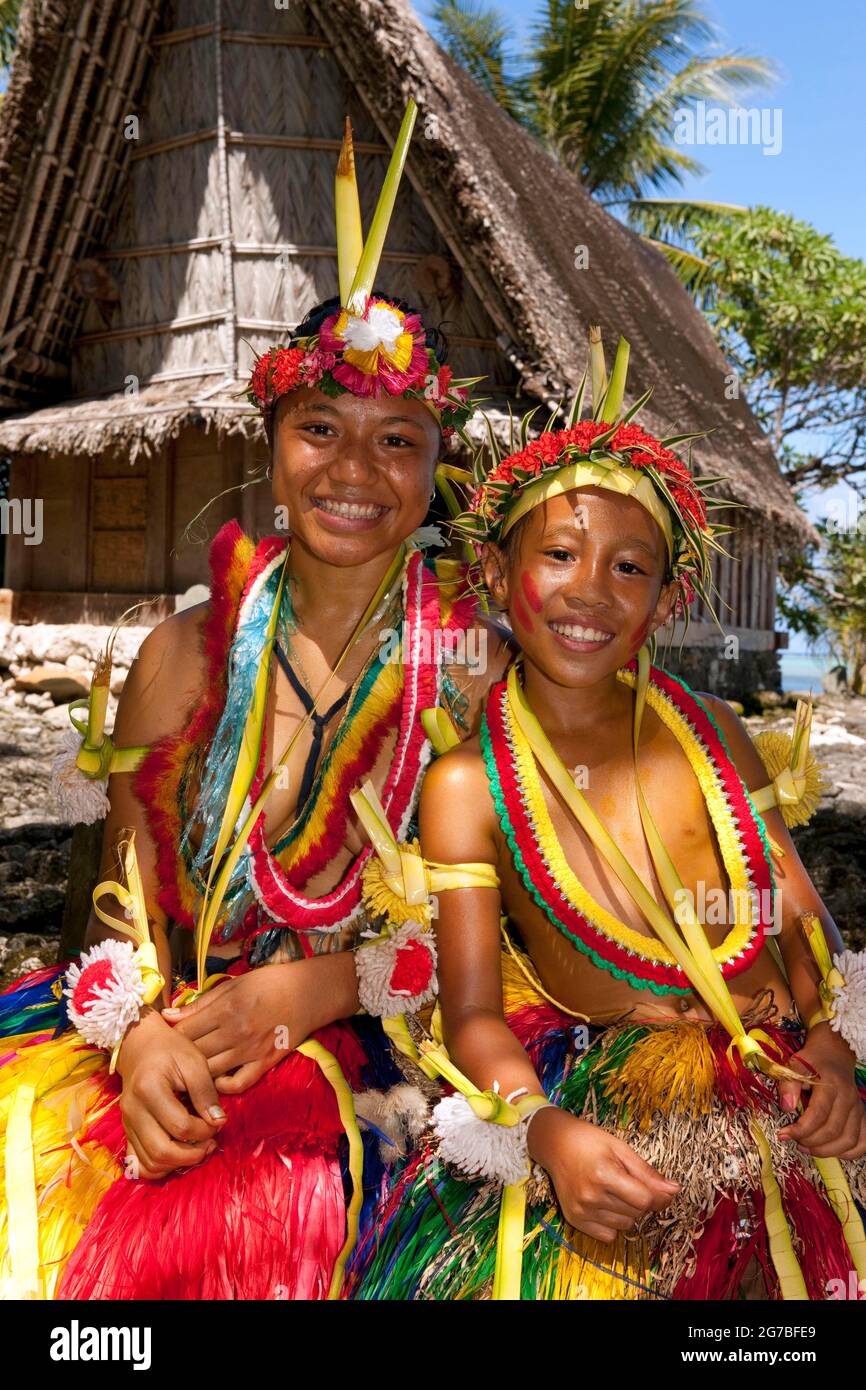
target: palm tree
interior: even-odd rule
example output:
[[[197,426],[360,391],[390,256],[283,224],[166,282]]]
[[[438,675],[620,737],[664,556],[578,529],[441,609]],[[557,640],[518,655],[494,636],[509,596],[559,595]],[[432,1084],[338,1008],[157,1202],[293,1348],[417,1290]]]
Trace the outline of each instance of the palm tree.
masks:
[[[10,65],[15,50],[20,13],[24,0],[0,0],[0,73]],[[2,101],[2,93],[0,93],[0,101]]]
[[[765,58],[709,51],[715,31],[693,0],[544,0],[533,26],[530,50],[522,62],[508,60],[508,45],[514,36],[496,8],[479,0],[437,0],[431,16],[445,48],[513,115],[535,133],[550,153],[578,176],[588,190],[607,201],[635,199],[682,182],[685,175],[703,173],[703,166],[672,139],[678,115],[699,101],[726,106],[772,79],[775,71]]]
[[[743,218],[748,214],[749,208],[739,205],[698,200],[658,199],[634,199],[627,207],[628,221],[644,238],[667,258],[684,286],[692,295],[699,307],[706,311],[712,309],[721,287],[718,264],[697,249],[695,238],[698,233],[721,223]]]

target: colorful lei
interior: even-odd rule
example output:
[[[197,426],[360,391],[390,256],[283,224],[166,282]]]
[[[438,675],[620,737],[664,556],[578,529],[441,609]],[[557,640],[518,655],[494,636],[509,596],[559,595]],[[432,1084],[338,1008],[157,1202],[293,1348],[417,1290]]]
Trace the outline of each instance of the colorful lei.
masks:
[[[592,899],[568,865],[553,828],[533,754],[510,710],[506,684],[500,681],[489,696],[481,731],[482,752],[499,819],[526,890],[561,934],[596,965],[636,988],[661,993],[689,993],[692,987],[664,944],[623,924]],[[772,924],[773,874],[764,831],[714,721],[686,686],[654,666],[647,701],[683,747],[703,792],[716,832],[736,908],[736,920],[724,942],[713,950],[725,978],[734,977],[753,963]],[[619,679],[635,685],[635,662],[618,673]]]

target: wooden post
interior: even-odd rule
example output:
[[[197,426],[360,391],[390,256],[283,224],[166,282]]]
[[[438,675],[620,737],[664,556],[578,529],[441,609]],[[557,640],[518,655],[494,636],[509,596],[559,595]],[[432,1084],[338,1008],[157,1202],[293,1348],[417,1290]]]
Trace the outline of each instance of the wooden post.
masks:
[[[101,859],[104,821],[89,825],[77,824],[73,831],[70,855],[68,880],[57,959],[63,961],[82,950],[92,905],[91,894],[98,881]]]

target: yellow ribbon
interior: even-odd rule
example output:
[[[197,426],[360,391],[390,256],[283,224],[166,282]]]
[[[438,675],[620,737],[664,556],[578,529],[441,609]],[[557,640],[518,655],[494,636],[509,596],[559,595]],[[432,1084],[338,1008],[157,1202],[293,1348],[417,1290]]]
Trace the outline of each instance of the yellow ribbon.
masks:
[[[10,1256],[13,1284],[21,1297],[39,1297],[42,1290],[39,1268],[38,1218],[32,1131],[32,1114],[37,1088],[28,1080],[29,1070],[15,1091],[7,1120],[7,1146],[5,1164]],[[142,885],[136,857],[134,830],[118,848],[128,887],[112,880],[104,880],[92,891],[94,909],[100,920],[137,943],[134,958],[139,964],[145,985],[144,1003],[151,1003],[162,989],[164,981],[159,969],[155,944],[151,941]],[[33,1060],[41,1093],[69,1073],[69,1061],[63,1055],[44,1064],[40,1055]],[[128,911],[128,919],[121,921],[100,908],[101,898],[111,895]],[[111,1054],[109,1071],[114,1072],[119,1046]]]
[[[439,706],[422,710],[421,717],[422,727],[437,756],[441,756],[452,748],[459,746],[461,739],[459,734],[446,710]]]
[[[761,1160],[761,1182],[765,1199],[764,1216],[771,1258],[779,1280],[783,1300],[808,1300],[808,1294],[803,1276],[795,1254],[789,1228],[785,1217],[779,1185],[772,1166],[769,1144],[757,1120],[751,1118],[750,1127]]]
[[[421,1044],[420,1055],[447,1082],[464,1097],[477,1117],[485,1121],[509,1127],[513,1127],[549,1102],[543,1094],[527,1094],[511,1102],[494,1089],[480,1090],[454,1065],[443,1046],[426,1041]],[[527,1175],[518,1183],[504,1185],[501,1195],[492,1297],[494,1301],[519,1300],[521,1295],[522,1253],[525,1221]]]
[[[327,1297],[330,1301],[339,1299],[346,1264],[357,1240],[360,1212],[363,1200],[363,1143],[357,1121],[352,1093],[336,1058],[317,1041],[311,1038],[298,1046],[297,1051],[316,1061],[326,1079],[334,1090],[340,1117],[349,1143],[349,1170],[352,1182],[352,1194],[347,1210],[347,1230],[345,1242],[335,1264]]]
[[[819,1022],[832,1020],[835,1015],[835,993],[845,987],[845,978],[833,963],[820,919],[813,913],[804,913],[800,918],[800,923],[820,973],[818,988],[821,1003],[818,1012],[812,1016],[807,1025],[810,1029]]]
[[[92,894],[93,907],[98,918],[112,929],[129,937],[137,945],[133,958],[140,968],[144,985],[143,1003],[150,1004],[159,996],[165,982],[160,972],[156,947],[151,938],[144,894],[135,847],[135,831],[130,829],[128,836],[118,847],[128,887],[112,880],[104,880],[95,887]],[[103,910],[99,905],[102,897],[114,897],[126,911],[127,920],[121,920]],[[111,1053],[109,1073],[113,1075],[122,1040]]]
[[[417,846],[398,843],[385,814],[381,801],[370,779],[350,793],[350,800],[382,866],[386,885],[395,896],[410,906],[424,907],[434,893],[462,888],[498,888],[499,880],[495,866],[486,862],[469,862],[453,865],[424,860]]]
[[[776,806],[797,805],[807,789],[807,768],[809,756],[813,709],[811,702],[798,701],[796,706],[789,762],[773,780],[770,784],[750,793],[753,804],[759,812],[764,812]]]
[[[83,738],[76,760],[76,766],[89,780],[104,780],[113,773],[134,771],[140,764],[148,750],[146,746],[116,748],[111,737],[104,732],[108,701],[111,666],[110,657],[105,656],[97,662],[88,697],[72,701],[67,707],[71,724]],[[87,710],[86,718],[76,718],[76,711],[83,708]]]
[[[676,870],[647,807],[635,768],[638,805],[649,848],[666,899],[675,911],[683,935],[651,895],[563,765],[530,708],[518,680],[517,668],[512,666],[507,683],[508,696],[518,724],[534,754],[577,821],[638,905],[646,920],[666,946],[716,1018],[726,1028],[747,1065],[774,1077],[812,1083],[812,1079],[770,1059],[755,1037],[749,1039],[720,968]],[[634,723],[634,745],[636,753],[649,678],[649,654],[645,647],[639,652]]]
[[[665,537],[669,557],[673,558],[673,527],[670,509],[661,498],[649,477],[638,469],[626,466],[612,458],[595,462],[581,461],[547,472],[528,485],[519,495],[510,509],[502,531],[503,539],[521,518],[538,505],[554,497],[581,487],[595,487],[631,497],[642,505],[656,521]]]

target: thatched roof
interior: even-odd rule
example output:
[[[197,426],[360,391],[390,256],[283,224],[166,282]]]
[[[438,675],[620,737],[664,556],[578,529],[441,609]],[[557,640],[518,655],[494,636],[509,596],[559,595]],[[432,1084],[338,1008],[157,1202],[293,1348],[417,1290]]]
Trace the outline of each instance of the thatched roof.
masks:
[[[812,533],[781,477],[768,442],[743,400],[725,398],[728,368],[704,320],[664,259],[586,194],[573,177],[539,148],[437,45],[403,0],[308,0],[281,11],[222,0],[222,24],[245,30],[264,24],[268,44],[291,43],[336,59],[343,85],[343,104],[361,103],[367,123],[366,141],[371,152],[392,143],[408,97],[417,99],[421,114],[407,172],[416,200],[409,221],[430,221],[429,237],[454,260],[492,339],[465,337],[501,362],[497,395],[510,374],[526,404],[574,390],[585,363],[586,328],[600,322],[611,351],[619,333],[631,344],[630,394],[655,386],[642,421],[660,433],[706,428],[715,432],[694,449],[699,469],[729,478],[727,490],[777,527],[781,535],[802,540]],[[141,89],[147,102],[142,40],[133,45],[124,62],[117,33],[157,34],[151,67],[176,48],[171,29],[214,18],[216,0],[176,0],[174,6],[144,0],[44,0],[25,7],[21,44],[0,119],[0,408],[31,408],[0,425],[0,448],[91,450],[119,438],[156,445],[202,409],[200,397],[226,375],[220,368],[228,357],[216,328],[202,321],[220,313],[190,314],[173,335],[184,347],[184,369],[210,369],[209,381],[188,375],[172,359],[167,377],[135,394],[38,408],[43,400],[58,399],[72,360],[79,393],[102,335],[93,304],[81,336],[83,304],[70,280],[70,267],[105,244],[108,213],[130,175],[120,156],[97,171],[93,150],[105,145],[106,100],[95,99],[110,70],[122,111],[133,110]],[[205,416],[221,429],[246,432],[256,421],[245,414],[232,374],[215,392]],[[280,337],[260,308],[245,311],[242,297],[261,294],[235,266],[235,328],[253,324],[248,335],[256,348]],[[98,43],[114,45],[113,66],[80,67],[75,81],[63,81],[70,64],[70,34],[89,34],[91,59]],[[262,69],[243,94],[256,107],[248,127],[261,129]],[[230,159],[247,158],[246,146],[259,137],[228,131]],[[240,203],[257,188],[254,175],[229,179],[232,195]],[[295,166],[264,165],[265,180],[299,177]],[[238,48],[265,52],[259,39],[226,36]],[[317,71],[310,66],[306,106],[315,110]],[[198,252],[214,256],[209,264],[219,272],[219,237]],[[329,168],[333,155],[322,139],[299,142],[319,149]],[[56,239],[63,235],[65,255],[47,256]],[[576,269],[576,248],[585,246],[588,265]],[[325,184],[316,181],[316,199],[327,199]],[[463,369],[459,334],[454,367]],[[58,190],[44,202],[35,189]],[[384,280],[400,267],[383,264]],[[244,360],[236,361],[237,377],[243,378]],[[307,215],[319,217],[310,198]]]

